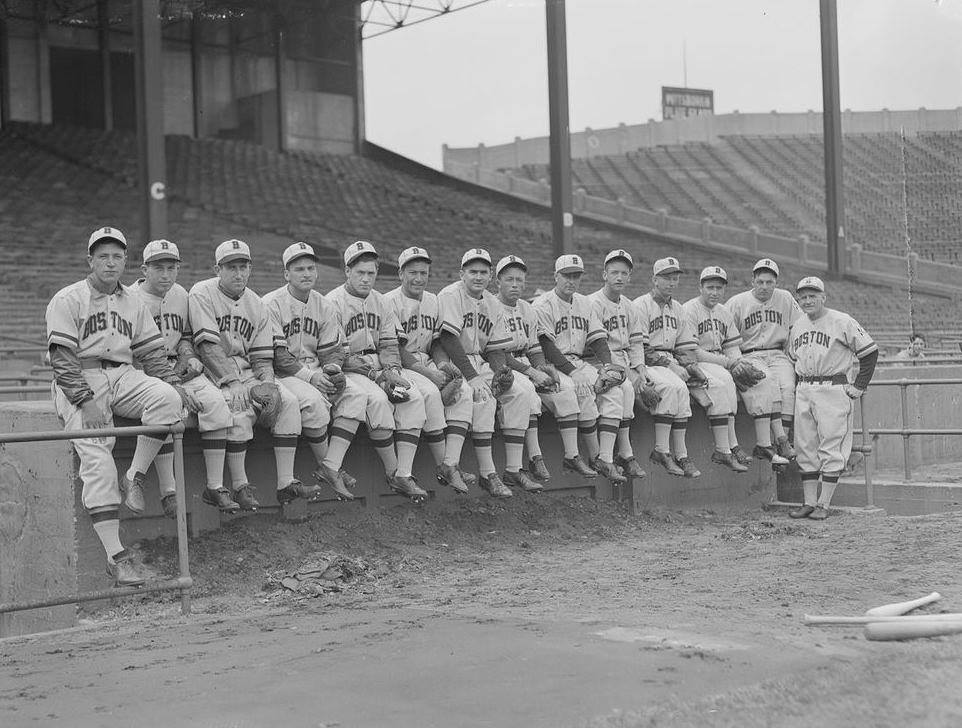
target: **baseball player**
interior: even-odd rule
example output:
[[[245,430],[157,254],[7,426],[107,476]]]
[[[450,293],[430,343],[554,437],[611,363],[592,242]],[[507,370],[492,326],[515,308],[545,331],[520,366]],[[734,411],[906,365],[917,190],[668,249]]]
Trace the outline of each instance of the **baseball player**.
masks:
[[[232,239],[221,243],[215,250],[215,277],[196,283],[189,292],[188,303],[195,348],[211,381],[219,387],[233,414],[233,423],[227,433],[227,461],[234,501],[244,510],[255,511],[260,506],[246,472],[246,455],[255,422],[267,427],[272,431],[276,471],[276,497],[281,506],[299,498],[315,500],[321,492],[319,486],[302,484],[294,475],[294,462],[301,423],[300,407],[295,396],[276,380],[273,369],[274,339],[270,314],[259,296],[246,286],[253,268],[249,246],[243,241]]]
[[[52,391],[55,407],[67,431],[113,427],[113,413],[152,425],[172,425],[180,421],[183,407],[196,412],[198,401],[182,389],[165,355],[162,336],[141,300],[119,282],[127,261],[127,243],[122,231],[105,226],[90,234],[87,245],[90,273],[85,279],[59,290],[46,307],[46,320],[49,354],[54,376]],[[79,473],[82,483],[82,500],[107,556],[107,572],[117,586],[136,586],[144,584],[119,536],[119,512],[123,491],[135,496],[128,505],[138,506],[134,483],[140,482],[164,443],[165,435],[139,436],[129,470],[119,478],[112,454],[115,438],[86,438],[71,441],[80,461]],[[135,360],[141,369],[131,366]]]
[[[523,389],[507,366],[505,353],[513,343],[506,333],[503,309],[493,294],[486,290],[491,279],[492,263],[489,252],[475,247],[462,255],[460,279],[441,290],[438,295],[441,322],[440,343],[443,352],[458,369],[472,389],[472,438],[479,469],[480,486],[494,497],[511,497],[513,493],[496,471],[492,455],[492,441],[496,412],[500,405],[500,419],[508,463],[519,464],[523,452],[524,436],[530,420],[531,404],[528,391]],[[518,482],[513,476],[507,475],[508,482]]]
[[[420,392],[424,400],[426,416],[421,438],[427,443],[436,464],[436,479],[462,495],[477,481],[474,477],[461,471],[459,465],[461,452],[472,417],[472,391],[459,372],[454,373],[460,384],[455,400],[447,407],[442,400],[441,389],[451,381],[450,363],[437,363],[431,354],[437,355],[441,319],[437,295],[425,290],[430,275],[431,257],[426,249],[415,246],[403,250],[398,257],[399,275],[401,285],[384,295],[384,302],[400,323],[399,336],[401,361],[407,377]]]
[[[788,513],[793,518],[826,519],[839,476],[851,454],[853,435],[854,402],[863,395],[873,376],[879,351],[874,341],[849,314],[825,307],[826,295],[822,279],[812,276],[801,279],[796,288],[799,303],[804,315],[793,324],[788,339],[788,354],[794,364],[798,379],[795,403],[795,438],[804,496],[803,506]],[[858,371],[851,383],[849,374],[857,359]],[[817,493],[821,479],[821,495]]]
[[[168,362],[183,381],[182,386],[194,396],[200,405],[197,418],[207,478],[202,500],[224,512],[235,513],[239,507],[223,484],[228,429],[233,421],[227,402],[219,389],[203,374],[203,366],[194,349],[192,342],[193,333],[190,327],[187,291],[177,283],[181,259],[177,245],[167,240],[154,240],[145,245],[141,270],[144,277],[130,287],[147,308],[162,335]],[[172,441],[169,437],[154,460],[164,512],[170,518],[176,518],[176,502]]]
[[[286,248],[282,255],[286,285],[264,295],[263,301],[271,317],[274,331],[274,370],[279,382],[297,398],[301,414],[301,435],[307,441],[317,465],[313,475],[316,481],[330,486],[339,500],[354,500],[350,488],[355,482],[352,476],[341,470],[330,470],[324,463],[328,450],[328,427],[330,423],[332,404],[342,399],[364,397],[353,385],[349,390],[341,370],[343,351],[337,312],[314,287],[317,279],[317,257],[312,247],[304,242],[296,242]]]
[[[626,479],[619,466],[614,463],[614,451],[620,424],[624,416],[624,397],[620,386],[604,385],[601,371],[586,359],[596,359],[603,365],[613,365],[605,330],[595,308],[587,296],[578,293],[584,271],[584,264],[580,255],[561,255],[555,262],[555,287],[537,298],[533,305],[539,316],[539,338],[546,359],[558,369],[563,389],[573,385],[581,408],[577,416],[579,433],[586,442],[591,465],[587,467],[571,444],[570,425],[561,430],[565,453],[563,469],[589,477],[600,472],[614,484],[625,483]],[[626,373],[615,365],[623,378]]]
[[[645,478],[645,472],[635,458],[630,440],[630,424],[633,417],[636,391],[650,382],[648,378],[645,363],[645,346],[647,334],[642,328],[636,309],[623,292],[628,285],[633,267],[633,259],[630,253],[622,249],[609,251],[604,260],[603,287],[591,294],[589,298],[608,336],[608,345],[613,363],[622,366],[628,374],[621,386],[624,399],[624,410],[617,437],[617,454],[615,461],[625,474],[637,478]]]
[[[767,384],[759,391],[754,387],[742,393],[748,412],[753,413],[761,407],[767,408],[776,450],[766,450],[792,460],[796,456],[788,435],[791,430],[794,409],[795,375],[792,364],[785,352],[789,328],[802,315],[798,304],[790,293],[777,287],[779,267],[772,259],[763,258],[753,265],[752,290],[736,294],[725,303],[732,314],[742,339],[741,351],[751,363],[765,373],[766,379],[778,386],[776,392]],[[778,398],[771,402],[766,401],[770,391]],[[757,444],[764,446],[761,439]]]
[[[338,314],[346,353],[343,369],[349,382],[364,394],[363,398],[353,398],[339,406],[325,465],[334,471],[339,470],[344,456],[361,420],[366,420],[369,438],[383,464],[389,488],[415,502],[421,502],[428,496],[413,477],[412,470],[421,431],[426,419],[424,398],[408,377],[410,372],[402,369],[398,339],[398,321],[381,293],[373,290],[379,267],[379,254],[370,242],[356,241],[344,251],[346,282],[326,295]]]
[[[728,279],[726,271],[719,266],[710,266],[703,269],[699,277],[700,294],[683,305],[690,329],[695,333],[697,346],[694,350],[697,365],[707,378],[707,387],[692,388],[691,396],[706,410],[715,446],[711,460],[738,472],[746,472],[751,459],[738,447],[734,425],[737,408],[737,390],[729,368],[741,358],[740,344],[741,337],[728,309],[719,304],[723,301]]]
[[[698,478],[700,474],[687,452],[686,435],[688,421],[691,415],[688,382],[692,375],[680,361],[693,363],[696,338],[681,304],[672,295],[677,287],[682,270],[676,257],[667,257],[655,261],[653,267],[652,290],[634,300],[641,322],[642,330],[647,332],[649,345],[646,351],[647,372],[661,398],[651,411],[654,421],[654,449],[650,456],[651,462],[663,466],[671,475]]]

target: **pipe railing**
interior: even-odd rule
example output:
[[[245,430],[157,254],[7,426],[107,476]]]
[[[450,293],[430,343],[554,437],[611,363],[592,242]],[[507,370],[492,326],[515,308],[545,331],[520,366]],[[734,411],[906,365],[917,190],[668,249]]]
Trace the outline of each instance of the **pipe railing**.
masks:
[[[171,434],[173,439],[175,487],[177,506],[176,520],[179,574],[177,578],[140,587],[128,587],[66,595],[60,595],[34,601],[0,603],[0,615],[12,612],[44,608],[67,604],[75,604],[111,598],[134,596],[146,593],[180,591],[181,611],[185,615],[190,613],[190,590],[193,583],[190,575],[186,515],[186,499],[183,442],[184,424],[180,422],[169,426],[145,426],[115,427],[69,431],[35,431],[4,433],[0,434],[0,444],[69,440],[95,438]]]

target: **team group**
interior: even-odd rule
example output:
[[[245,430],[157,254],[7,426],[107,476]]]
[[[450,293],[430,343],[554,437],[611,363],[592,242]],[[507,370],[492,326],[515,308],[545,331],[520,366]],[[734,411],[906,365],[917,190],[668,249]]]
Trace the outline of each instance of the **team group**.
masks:
[[[837,480],[851,451],[853,401],[864,392],[873,374],[878,348],[853,318],[825,306],[825,286],[816,276],[802,279],[796,288],[798,300],[778,285],[779,265],[764,258],[753,267],[752,288],[725,301],[726,270],[713,265],[700,272],[700,295],[683,304],[673,297],[683,271],[676,258],[654,262],[650,291],[632,301],[625,294],[635,264],[629,251],[613,250],[604,258],[603,287],[587,296],[580,293],[585,265],[580,255],[563,255],[555,261],[555,287],[529,303],[524,299],[527,265],[513,254],[494,263],[486,249],[470,249],[461,258],[460,278],[435,294],[427,290],[432,260],[428,250],[411,246],[398,256],[400,286],[384,295],[374,289],[381,258],[372,244],[360,240],[344,250],[345,282],[325,295],[316,291],[317,257],[309,244],[295,243],[282,252],[285,285],[261,297],[248,288],[253,263],[249,246],[241,240],[225,240],[215,250],[215,276],[186,290],[176,283],[181,258],[176,243],[152,240],[143,250],[142,278],[129,288],[120,282],[127,260],[127,240],[118,229],[106,227],[88,237],[89,277],[57,292],[46,309],[56,409],[69,430],[110,427],[114,413],[154,425],[172,425],[195,413],[207,472],[203,502],[228,513],[260,506],[246,472],[246,453],[256,423],[272,431],[279,503],[320,498],[325,487],[349,501],[355,481],[342,462],[361,423],[384,468],[387,486],[417,502],[427,495],[411,474],[417,447],[425,442],[435,462],[437,481],[463,494],[476,484],[495,497],[511,497],[513,488],[536,493],[551,476],[539,443],[539,418],[545,408],[554,415],[564,452],[561,468],[587,478],[604,477],[615,483],[644,476],[628,435],[636,411],[649,413],[655,431],[650,461],[675,476],[696,478],[701,475],[686,449],[686,433],[692,400],[705,408],[715,446],[711,462],[743,473],[752,459],[736,440],[734,420],[739,394],[756,427],[752,454],[779,469],[797,457],[806,500],[791,516],[825,519]],[[107,570],[118,586],[143,583],[118,535],[121,500],[133,513],[145,510],[144,474],[155,464],[165,514],[176,515],[172,441],[168,435],[139,436],[129,469],[118,478],[110,438],[77,439],[84,503],[107,555]],[[306,441],[316,461],[312,484],[303,483],[293,475],[297,440]],[[470,436],[478,466],[476,476],[461,469],[461,451]],[[502,434],[505,468],[498,473],[491,451],[496,422]]]

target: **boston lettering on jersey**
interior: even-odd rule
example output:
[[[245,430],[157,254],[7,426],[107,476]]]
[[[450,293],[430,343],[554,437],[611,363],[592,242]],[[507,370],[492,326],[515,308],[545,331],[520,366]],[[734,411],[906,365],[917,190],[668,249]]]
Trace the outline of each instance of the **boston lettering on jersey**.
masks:
[[[108,327],[108,319],[107,315],[109,312],[110,324],[111,328],[129,339],[133,339],[133,324],[129,321],[123,318],[115,311],[99,312],[88,317],[84,323],[81,339],[85,338],[99,332],[105,331]]]
[[[609,332],[621,329],[627,329],[628,325],[627,316],[624,314],[617,314],[602,320],[602,325],[605,330]]]
[[[184,333],[186,329],[184,318],[180,314],[174,313],[163,313],[153,317],[158,329],[162,331],[172,331]]]
[[[697,329],[698,336],[701,336],[710,332],[717,331],[723,336],[727,336],[727,327],[724,322],[714,318],[710,318],[698,322]]]
[[[367,328],[375,331],[379,331],[381,326],[381,317],[373,312],[365,312],[361,311],[351,316],[347,321],[344,328],[345,332],[345,337],[349,339],[355,333],[365,328]]]
[[[424,314],[414,313],[408,319],[401,321],[401,328],[407,335],[420,329],[432,331],[437,327],[437,318]]]
[[[321,336],[320,326],[317,321],[309,317],[298,317],[283,325],[282,327],[285,338],[302,333],[313,338],[320,340]]]
[[[522,330],[526,337],[530,335],[530,327],[523,320],[520,316],[513,316],[509,318],[505,318],[506,325],[510,333],[516,333]]]
[[[652,319],[649,323],[649,334],[665,328],[673,329],[677,330],[679,327],[679,322],[677,317],[667,314],[662,315]]]
[[[227,314],[217,319],[218,327],[220,332],[228,332],[233,331],[241,335],[244,339],[251,340],[254,333],[254,326],[247,318],[240,316]]]
[[[828,334],[824,332],[815,330],[801,332],[793,341],[793,347],[797,350],[801,347],[810,345],[815,346],[819,346],[827,348],[831,345],[832,337]]]
[[[783,321],[782,313],[778,311],[767,309],[759,309],[745,317],[743,328],[748,329],[764,322],[782,325]]]
[[[489,319],[484,313],[479,312],[477,315],[477,329],[488,337],[493,329],[494,322]],[[469,312],[464,314],[462,328],[464,329],[475,327],[475,312]]]
[[[565,315],[558,320],[555,324],[555,335],[558,335],[562,332],[570,329],[577,331],[589,331],[589,322],[588,318],[580,316],[571,316]]]

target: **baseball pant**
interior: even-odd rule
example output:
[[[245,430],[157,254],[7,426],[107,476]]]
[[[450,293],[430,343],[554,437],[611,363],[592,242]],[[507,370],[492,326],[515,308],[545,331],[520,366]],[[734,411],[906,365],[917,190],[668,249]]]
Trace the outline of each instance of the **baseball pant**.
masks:
[[[346,387],[335,409],[336,415],[365,421],[369,430],[418,430],[422,428],[426,418],[424,400],[418,388],[412,384],[408,392],[410,400],[399,403],[391,403],[382,387],[364,375],[356,373],[348,373],[346,377],[350,390]],[[401,369],[401,378],[411,381],[410,370]]]
[[[839,473],[844,469],[852,450],[854,418],[854,401],[847,396],[842,386],[825,383],[809,383],[803,382],[798,385],[795,401],[795,443],[798,467],[803,472]]]
[[[105,369],[83,369],[82,373],[94,396],[94,401],[103,412],[141,421],[142,425],[170,425],[180,421],[183,404],[175,389],[159,379],[149,376],[129,364]],[[82,503],[87,510],[102,510],[120,507],[121,499],[116,466],[112,454],[116,438],[104,438],[101,443],[92,439],[80,439],[71,441],[80,461],[79,475],[82,482]],[[53,389],[55,409],[63,421],[65,431],[83,430],[83,420],[80,408],[73,405],[55,383]],[[111,415],[108,426],[114,426]]]
[[[277,435],[298,436],[301,431],[301,421],[300,406],[296,396],[282,384],[276,382],[281,398],[281,406],[276,421],[271,428],[271,433]],[[228,431],[227,440],[235,442],[246,442],[253,439],[253,425],[258,424],[266,424],[261,419],[260,411],[252,405],[243,411],[233,413],[233,425]],[[241,373],[243,385],[247,388],[248,392],[260,382],[249,370]]]
[[[445,414],[445,410],[438,387],[427,377],[413,370],[405,369],[403,375],[418,391],[423,399],[425,415],[423,430],[427,432],[443,431],[448,423]],[[469,391],[468,397],[472,396]]]
[[[796,380],[794,366],[788,356],[782,350],[758,350],[745,355],[753,364],[766,373],[766,379],[759,383],[760,385],[770,379],[770,386],[776,387],[774,394],[776,398],[773,402],[781,402],[781,413],[790,414],[794,411],[795,390]],[[746,410],[749,404],[746,400]],[[772,412],[771,407],[766,412]]]
[[[737,409],[737,392],[733,379],[726,368],[717,364],[706,362],[699,362],[698,367],[704,372],[708,379],[708,388],[694,388],[690,390],[691,396],[696,402],[704,408],[709,416],[722,416],[735,413]]]
[[[208,432],[231,428],[233,418],[228,405],[221,390],[212,381],[202,374],[182,384],[183,388],[197,399],[202,408],[196,415],[191,415],[197,419],[197,429],[201,432]]]
[[[477,434],[493,432],[496,410],[500,409],[498,420],[502,429],[526,430],[529,424],[531,407],[528,393],[520,383],[522,376],[516,373],[511,387],[496,399],[490,399],[486,402],[474,403],[474,411],[471,429]],[[493,372],[488,362],[481,362],[475,368],[490,386],[493,379]]]
[[[622,420],[626,412],[633,412],[634,404],[634,393],[629,380],[626,378],[625,382],[602,393],[596,395],[595,399],[599,416],[603,418]],[[601,363],[594,365],[596,372],[596,381],[600,373]],[[626,401],[626,395],[629,391],[632,397]],[[628,400],[630,404],[626,410]]]
[[[528,395],[530,402],[529,416],[533,417],[539,417],[543,411],[542,402],[535,388],[533,381],[526,374],[515,371],[514,375],[524,389],[528,391]],[[530,361],[527,356],[520,356],[515,358],[518,362],[527,366],[531,366]]]
[[[301,427],[309,429],[323,429],[329,426],[331,405],[326,396],[310,383],[297,377],[290,376],[276,379],[282,385],[292,393],[297,399],[301,415]]]
[[[626,376],[626,380],[621,385],[623,397],[623,409],[622,420],[628,420],[633,419],[634,415],[635,397],[635,390],[630,378]],[[611,351],[612,363],[624,367],[627,372],[632,369],[627,351],[623,350]]]
[[[691,417],[690,396],[687,384],[677,375],[668,368],[663,366],[648,366],[647,371],[648,377],[652,382],[661,399],[651,414],[675,418],[686,418]]]

